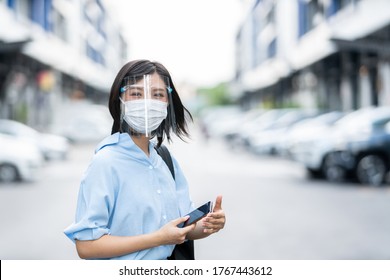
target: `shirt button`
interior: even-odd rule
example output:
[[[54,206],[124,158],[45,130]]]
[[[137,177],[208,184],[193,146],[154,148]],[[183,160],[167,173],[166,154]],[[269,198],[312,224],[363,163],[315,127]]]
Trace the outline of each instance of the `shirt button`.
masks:
[[[157,193],[160,194],[161,194],[161,190],[157,190]]]
[[[153,169],[153,166],[151,165],[150,164],[149,169]]]
[[[168,218],[166,217],[168,216],[164,215],[161,217],[165,220]]]

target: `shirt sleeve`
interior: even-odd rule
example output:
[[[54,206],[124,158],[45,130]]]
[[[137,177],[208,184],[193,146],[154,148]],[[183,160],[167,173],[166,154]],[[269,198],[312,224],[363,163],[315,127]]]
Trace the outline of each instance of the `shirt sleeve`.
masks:
[[[66,228],[64,232],[72,241],[79,240],[95,240],[106,234],[110,234],[109,222],[115,199],[115,190],[114,186],[115,170],[111,169],[110,161],[96,154],[94,158],[87,170],[81,182],[78,198],[75,222],[67,228]]]

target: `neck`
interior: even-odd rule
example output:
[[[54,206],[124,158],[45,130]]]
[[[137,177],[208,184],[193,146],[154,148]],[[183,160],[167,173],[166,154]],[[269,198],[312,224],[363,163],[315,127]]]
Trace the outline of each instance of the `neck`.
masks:
[[[148,156],[149,156],[149,138],[143,135],[137,136],[131,135],[131,137],[134,143]]]

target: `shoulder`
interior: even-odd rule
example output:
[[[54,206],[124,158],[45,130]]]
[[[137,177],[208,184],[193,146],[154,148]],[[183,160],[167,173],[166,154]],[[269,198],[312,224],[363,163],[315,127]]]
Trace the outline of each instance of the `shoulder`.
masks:
[[[112,146],[117,144],[118,142],[119,144],[120,136],[120,132],[113,134],[105,138],[97,145],[95,149],[95,153],[97,153],[104,148],[108,146]]]
[[[109,136],[102,140],[95,148],[94,154],[89,164],[87,171],[90,173],[101,172],[105,173],[107,169],[105,168],[111,165],[113,160],[115,159],[115,157],[112,152],[111,152],[114,147],[115,150],[115,147],[119,141],[119,133],[115,133],[115,134]]]

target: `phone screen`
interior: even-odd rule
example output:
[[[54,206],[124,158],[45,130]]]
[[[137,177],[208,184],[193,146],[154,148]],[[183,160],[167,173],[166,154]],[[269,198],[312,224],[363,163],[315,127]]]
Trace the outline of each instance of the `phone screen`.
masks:
[[[190,216],[188,220],[185,222],[178,225],[178,227],[183,227],[188,226],[196,222],[207,215],[212,209],[212,203],[213,202],[209,201],[188,214],[185,216]]]

